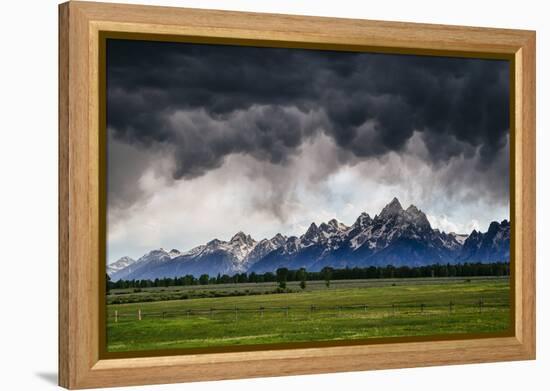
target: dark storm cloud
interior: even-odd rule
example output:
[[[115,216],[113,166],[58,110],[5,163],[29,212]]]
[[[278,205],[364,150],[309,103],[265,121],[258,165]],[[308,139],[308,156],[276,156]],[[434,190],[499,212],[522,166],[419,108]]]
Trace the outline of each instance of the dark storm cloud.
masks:
[[[355,159],[378,157],[392,151],[401,152],[415,131],[419,131],[429,153],[424,156],[428,163],[435,165],[445,163],[455,156],[476,157],[478,169],[492,175],[491,167],[506,146],[509,123],[509,69],[506,61],[341,52],[183,44],[134,41],[108,40],[108,125],[117,140],[140,147],[165,146],[175,157],[174,179],[196,177],[222,165],[227,156],[235,153],[248,154],[261,161],[282,164],[299,151],[305,140],[322,132]]]

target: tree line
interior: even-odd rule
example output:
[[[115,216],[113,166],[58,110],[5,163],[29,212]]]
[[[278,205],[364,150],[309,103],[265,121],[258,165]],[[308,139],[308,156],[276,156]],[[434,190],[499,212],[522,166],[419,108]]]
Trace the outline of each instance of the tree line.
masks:
[[[447,277],[501,276],[510,276],[510,264],[506,262],[489,263],[436,264],[424,266],[402,266],[396,267],[391,265],[347,268],[341,269],[326,267],[319,271],[308,271],[304,268],[293,270],[286,268],[279,268],[276,272],[256,273],[238,273],[230,276],[226,274],[214,276],[204,274],[198,277],[191,275],[171,278],[136,280],[124,280],[112,281],[107,275],[107,290],[114,289],[161,287],[178,286],[225,284],[238,283],[250,283],[277,282],[280,288],[286,288],[286,283],[298,281],[303,290],[306,286],[306,281],[324,281],[328,288],[331,280],[377,279],[392,278]]]

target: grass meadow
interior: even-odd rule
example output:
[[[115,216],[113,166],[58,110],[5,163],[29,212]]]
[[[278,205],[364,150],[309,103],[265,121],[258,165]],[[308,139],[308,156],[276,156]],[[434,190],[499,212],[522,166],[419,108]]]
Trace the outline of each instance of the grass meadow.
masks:
[[[288,293],[276,293],[276,283],[194,286],[112,291],[107,298],[107,350],[113,352],[137,351],[163,349],[213,347],[300,342],[364,339],[386,337],[432,336],[449,334],[502,332],[510,329],[510,287],[508,278],[428,278],[430,279],[361,280],[331,281],[330,288],[322,281],[311,281],[303,291],[296,283],[288,283]]]

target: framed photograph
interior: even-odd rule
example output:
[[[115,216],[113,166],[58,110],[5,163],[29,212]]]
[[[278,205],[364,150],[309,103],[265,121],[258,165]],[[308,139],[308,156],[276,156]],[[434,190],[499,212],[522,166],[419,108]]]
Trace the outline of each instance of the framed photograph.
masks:
[[[59,185],[59,313],[60,319],[59,384],[67,388],[85,388],[530,359],[535,359],[535,32],[528,31],[80,2],[60,4]]]

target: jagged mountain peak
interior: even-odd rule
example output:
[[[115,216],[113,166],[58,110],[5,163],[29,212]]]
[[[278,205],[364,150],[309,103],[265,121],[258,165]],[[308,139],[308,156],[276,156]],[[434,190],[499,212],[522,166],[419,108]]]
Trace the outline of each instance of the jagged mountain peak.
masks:
[[[248,235],[241,231],[238,231],[230,240],[230,242],[242,242],[247,244],[251,244],[256,242],[255,241],[250,235]]]
[[[174,249],[171,249],[168,253],[168,254],[171,258],[175,258],[181,255],[182,254],[179,250],[172,248]]]
[[[220,256],[222,253],[227,255],[229,259],[233,259],[233,261],[239,264],[243,262],[246,258],[258,244],[251,236],[239,230],[228,242],[217,239],[208,242],[204,248],[196,247],[199,251],[196,253],[202,257],[210,255],[215,256]]]
[[[168,251],[162,247],[161,247],[157,249],[155,249],[150,251],[147,255],[159,254],[166,255],[168,254]]]
[[[422,213],[415,205],[411,204],[406,210],[407,213],[414,214]]]
[[[480,261],[504,261],[509,260],[510,252],[510,223],[504,219],[501,223],[494,221],[490,223],[488,230],[484,233],[474,229],[464,242],[459,256],[457,260],[462,262],[467,261],[471,262]]]
[[[281,241],[286,240],[286,236],[282,235],[281,233],[277,233],[272,239],[271,237],[271,241]]]
[[[332,230],[330,229],[334,228],[336,227],[327,223],[324,222],[320,224],[318,228],[319,228],[319,230],[323,231]]]
[[[509,229],[510,225],[509,221],[505,219],[500,222],[496,221],[491,222],[487,233],[492,235],[504,229]]]
[[[134,262],[136,261],[132,258],[128,256],[124,256],[118,259],[118,260],[111,264],[112,265],[116,263],[130,262]]]
[[[146,258],[155,257],[164,257],[175,258],[181,255],[180,251],[176,249],[168,250],[162,247],[160,247],[160,248],[152,250],[139,259],[138,261]]]
[[[362,212],[355,222],[353,226],[356,227],[363,228],[372,222],[372,219],[368,213],[364,212]]]
[[[302,237],[306,239],[312,239],[316,237],[319,233],[319,228],[316,223],[312,222],[309,227],[305,234]]]
[[[307,232],[306,233],[310,231],[314,232],[318,230],[318,227],[316,223],[314,222],[312,222],[309,227]]]
[[[489,227],[488,232],[493,232],[497,231],[500,227],[500,223],[496,221],[494,221],[490,223]]]
[[[132,258],[127,256],[123,256],[116,261],[108,265],[107,266],[107,272],[110,276],[111,275],[119,271],[128,267],[136,262],[137,261]]]
[[[399,215],[404,211],[401,204],[395,196],[392,201],[383,208],[379,216],[381,218],[387,218]]]
[[[208,242],[207,243],[206,245],[210,247],[213,246],[217,246],[221,244],[222,243],[224,243],[219,239],[216,238]]]
[[[333,218],[326,224],[329,226],[333,228],[334,230],[339,231],[344,231],[348,229],[349,227],[342,223],[337,220],[338,219]]]
[[[239,232],[235,233],[231,239],[231,241],[235,240],[239,238],[246,238],[247,235],[242,231],[237,231]]]
[[[327,238],[332,235],[345,233],[349,228],[349,227],[335,219],[331,219],[326,223],[321,223],[318,228],[319,228],[320,233],[322,233],[325,238]]]
[[[414,205],[411,204],[406,210],[405,212],[408,218],[413,222],[418,225],[422,227],[431,227],[431,226],[427,217],[423,212]]]
[[[508,231],[509,233],[510,225],[510,224],[508,220],[504,220],[500,222],[500,223],[496,221],[491,222],[491,223],[487,232],[488,235],[495,235],[499,233],[504,231]]]

